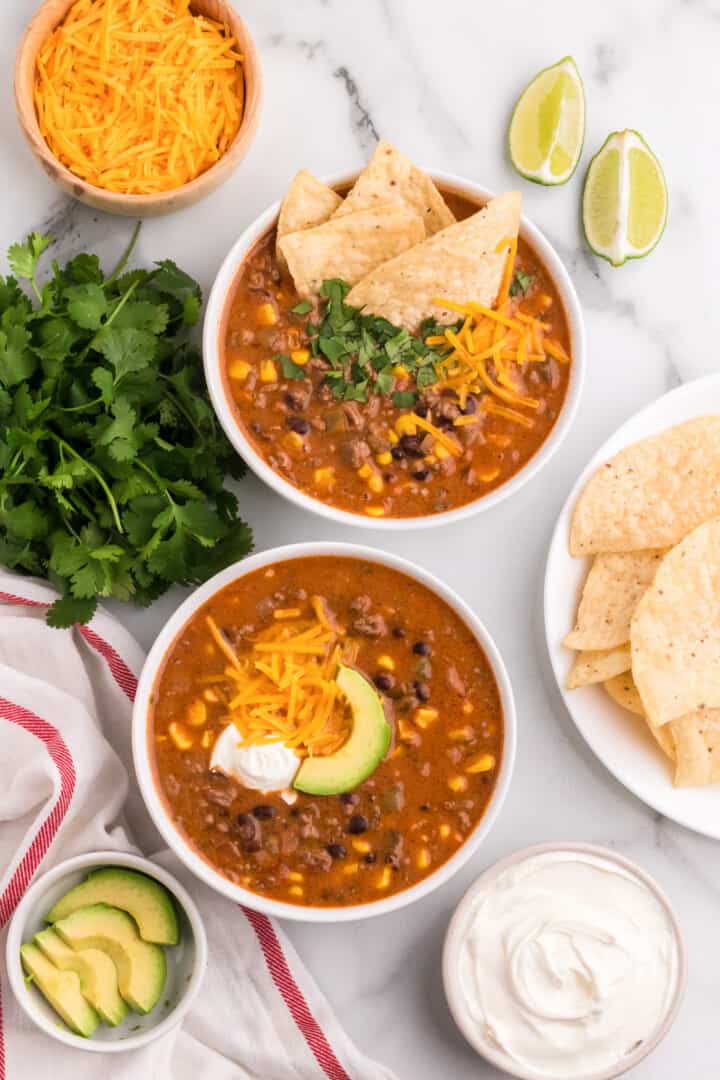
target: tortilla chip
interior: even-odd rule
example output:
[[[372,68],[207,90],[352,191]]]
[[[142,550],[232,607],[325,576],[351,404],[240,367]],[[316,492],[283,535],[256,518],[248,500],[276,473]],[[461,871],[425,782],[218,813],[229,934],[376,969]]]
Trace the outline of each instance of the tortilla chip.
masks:
[[[579,651],[566,681],[567,690],[601,682],[605,682],[615,676],[630,670],[630,646],[624,645],[608,650]]]
[[[628,671],[607,680],[604,684],[606,690],[612,699],[625,709],[643,718],[645,715],[641,700],[630,671]]]
[[[671,547],[704,521],[720,514],[720,416],[706,416],[691,420],[626,448],[595,473],[583,491],[573,514],[570,537],[570,553],[576,556],[603,552],[617,552]]]
[[[629,642],[631,617],[639,600],[652,581],[664,551],[649,551],[612,554],[598,554],[595,558],[585,583],[574,628],[562,641],[566,647],[581,650],[608,649]]]
[[[298,292],[303,298],[318,292],[325,279],[340,278],[352,285],[377,267],[410,248],[420,245],[424,235],[424,227],[420,217],[417,213],[398,206],[382,206],[332,219],[323,224],[310,229],[285,235],[279,242],[279,250],[286,261]]]
[[[370,161],[361,173],[342,204],[335,212],[334,216],[338,217],[363,209],[369,209],[380,205],[393,203],[415,211],[422,217],[427,237],[455,222],[455,217],[431,179],[393,146],[384,140],[380,140]]]
[[[285,235],[317,226],[327,221],[342,203],[342,198],[332,189],[318,180],[308,170],[301,170],[296,174],[288,188],[280,209],[276,234],[276,249],[278,260],[285,266],[285,262],[277,242]]]
[[[637,605],[631,624],[632,672],[646,713],[652,725],[663,725],[702,708],[720,708],[720,518],[703,524],[665,555],[650,586]]]
[[[347,298],[347,303],[367,313],[385,317],[392,323],[415,332],[425,317],[434,316],[439,322],[448,324],[457,321],[459,315],[432,303],[440,295],[461,304],[473,301],[491,307],[496,301],[512,239],[516,238],[519,228],[521,197],[516,191],[494,198],[476,214],[437,233],[410,251],[391,260],[369,274],[352,289]]]
[[[674,779],[675,786],[696,786],[714,783],[720,780],[720,709],[715,709],[696,710],[684,717],[674,721],[668,726],[672,731],[676,753],[676,769]]]

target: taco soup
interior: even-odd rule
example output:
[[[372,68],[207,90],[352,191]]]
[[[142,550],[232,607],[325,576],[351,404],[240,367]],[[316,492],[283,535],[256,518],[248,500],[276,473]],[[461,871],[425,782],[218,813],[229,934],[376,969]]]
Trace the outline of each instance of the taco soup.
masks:
[[[509,192],[481,206],[456,192],[442,190],[397,151],[383,142],[348,193],[333,191],[303,170],[291,183],[275,227],[258,240],[239,269],[226,303],[220,346],[226,396],[243,434],[271,469],[309,496],[346,511],[372,518],[427,516],[456,509],[505,484],[532,458],[552,430],[565,400],[572,363],[569,323],[559,293],[545,265],[519,233],[521,195]]]
[[[216,593],[183,626],[160,666],[150,705],[148,737],[156,784],[174,825],[193,850],[228,880],[265,897],[294,904],[326,907],[362,904],[384,898],[421,882],[452,856],[477,827],[492,797],[503,756],[503,709],[493,670],[475,635],[451,606],[420,582],[386,565],[357,558],[324,555],[292,559],[258,568]]]

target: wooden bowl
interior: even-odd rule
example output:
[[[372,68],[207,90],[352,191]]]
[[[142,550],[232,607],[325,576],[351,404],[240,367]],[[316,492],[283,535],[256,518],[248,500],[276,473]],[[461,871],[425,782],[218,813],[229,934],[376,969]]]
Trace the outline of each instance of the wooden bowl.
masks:
[[[21,128],[35,156],[49,177],[67,193],[94,208],[112,213],[135,217],[153,216],[185,207],[204,197],[227,179],[248,151],[258,124],[262,94],[262,76],[258,52],[246,27],[232,5],[225,0],[192,0],[192,11],[228,24],[244,57],[245,100],[243,118],[234,140],[223,156],[212,166],[193,180],[177,188],[155,194],[143,195],[127,195],[110,191],[88,183],[67,169],[51,151],[40,131],[33,96],[37,54],[46,38],[62,20],[75,0],[46,0],[32,19],[19,46],[14,73],[14,88],[16,108]]]

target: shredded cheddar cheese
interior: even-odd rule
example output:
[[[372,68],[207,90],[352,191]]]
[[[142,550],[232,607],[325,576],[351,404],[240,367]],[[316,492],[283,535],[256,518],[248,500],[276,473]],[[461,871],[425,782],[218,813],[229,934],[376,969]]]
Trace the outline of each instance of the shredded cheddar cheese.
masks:
[[[40,131],[56,157],[77,176],[98,187],[126,194],[151,194],[176,188],[190,181],[216,163],[232,143],[242,120],[244,100],[243,58],[227,25],[190,12],[190,0],[76,0],[66,16],[44,43],[37,57],[34,97]]]
[[[249,642],[248,649],[236,654],[210,615],[205,618],[212,637],[230,663],[222,673],[228,701],[227,720],[234,723],[247,746],[281,741],[302,756],[320,756],[333,753],[346,741],[350,730],[349,706],[336,681],[339,665],[355,662],[358,643],[348,638],[320,597],[312,596],[309,601],[309,609],[279,609],[281,616]]]

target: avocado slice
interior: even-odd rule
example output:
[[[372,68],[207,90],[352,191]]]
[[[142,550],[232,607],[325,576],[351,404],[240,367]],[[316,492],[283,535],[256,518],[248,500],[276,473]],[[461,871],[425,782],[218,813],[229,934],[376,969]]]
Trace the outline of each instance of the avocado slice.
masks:
[[[353,714],[352,732],[346,742],[335,754],[304,760],[296,775],[294,786],[297,790],[310,794],[321,795],[341,794],[355,788],[371,774],[385,755],[390,744],[391,730],[386,718],[381,699],[371,683],[355,669],[341,665],[335,681],[348,700]]]
[[[142,873],[122,867],[108,867],[91,871],[86,880],[68,891],[53,907],[46,917],[46,921],[54,923],[82,907],[103,903],[126,911],[136,921],[141,938],[145,941],[165,945],[176,945],[179,937],[177,916],[171,897],[167,890],[156,881]]]
[[[164,951],[159,945],[145,942],[140,938],[135,921],[124,911],[104,903],[78,909],[56,923],[54,928],[68,946],[76,950],[98,949],[108,954],[115,964],[120,994],[133,1009],[141,1013],[148,1013],[160,999],[166,978],[166,961]]]
[[[98,949],[88,949],[77,951],[69,947],[53,929],[49,928],[36,934],[33,941],[41,950],[50,962],[62,971],[75,971],[79,978],[81,992],[86,999],[97,1011],[104,1023],[114,1027],[123,1021],[129,1009],[118,991],[117,969],[110,956]]]
[[[101,1020],[98,1014],[81,993],[79,976],[76,972],[59,970],[34,943],[27,942],[20,947],[20,955],[23,968],[33,979],[36,986],[70,1029],[75,1033],[86,1038],[91,1036]]]

